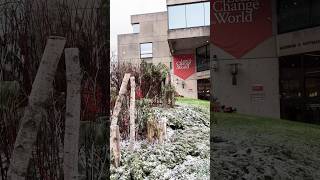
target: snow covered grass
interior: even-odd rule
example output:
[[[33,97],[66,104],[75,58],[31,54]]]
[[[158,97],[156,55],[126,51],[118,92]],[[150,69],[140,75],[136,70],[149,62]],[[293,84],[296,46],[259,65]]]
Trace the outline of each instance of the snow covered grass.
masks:
[[[316,125],[284,120],[245,115],[233,113],[232,114],[222,113],[215,113],[214,116],[218,121],[218,125],[214,128],[213,149],[213,166],[215,170],[212,175],[217,179],[235,179],[239,178],[250,179],[320,179],[320,139],[320,126]]]

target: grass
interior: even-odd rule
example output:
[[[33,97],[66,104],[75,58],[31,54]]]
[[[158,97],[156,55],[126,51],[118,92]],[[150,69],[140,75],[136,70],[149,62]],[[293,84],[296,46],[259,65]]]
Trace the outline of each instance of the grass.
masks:
[[[253,116],[235,113],[214,113],[214,117],[218,122],[217,128],[224,129],[227,131],[235,132],[239,132],[239,134],[251,135],[264,134],[276,139],[283,140],[293,141],[307,143],[318,143],[320,136],[320,125],[311,124],[300,122],[285,120],[281,119]],[[176,100],[177,104],[185,104],[203,108],[208,109],[210,108],[210,102],[205,100],[201,100],[189,98],[179,97]]]
[[[254,116],[250,116],[236,113],[231,114],[223,113],[215,113],[214,116],[218,121],[217,128],[223,128],[228,129],[234,131],[242,131],[248,135],[253,134],[264,134],[269,135],[275,138],[280,138],[278,139],[284,138],[287,140],[307,142],[311,142],[315,143],[319,141],[320,135],[320,126],[318,125],[292,121],[279,119],[270,118]]]
[[[178,104],[180,104],[178,103],[184,104],[200,107],[208,109],[210,108],[210,101],[204,100],[194,99],[192,98],[178,97],[177,96],[176,101]]]

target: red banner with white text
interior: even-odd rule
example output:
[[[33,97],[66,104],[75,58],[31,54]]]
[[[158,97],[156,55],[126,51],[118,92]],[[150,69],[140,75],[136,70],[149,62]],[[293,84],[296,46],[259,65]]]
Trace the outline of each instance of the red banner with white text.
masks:
[[[174,72],[175,75],[185,80],[190,76],[196,72],[196,65],[195,58],[193,54],[186,54],[184,55],[175,55],[173,56]]]
[[[211,42],[218,47],[229,53],[236,58],[240,58],[263,42],[263,41],[272,36],[272,7],[271,0],[211,0]]]

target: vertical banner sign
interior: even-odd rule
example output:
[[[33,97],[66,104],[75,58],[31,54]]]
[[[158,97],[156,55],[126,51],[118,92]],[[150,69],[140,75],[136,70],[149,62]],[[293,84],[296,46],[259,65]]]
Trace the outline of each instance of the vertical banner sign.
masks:
[[[175,75],[185,80],[190,76],[195,73],[196,65],[195,59],[193,54],[186,54],[184,55],[177,55],[173,56],[174,72]]]
[[[210,35],[211,43],[222,49],[236,58],[240,58],[268,38],[272,36],[272,21],[271,0],[211,0],[211,31]]]

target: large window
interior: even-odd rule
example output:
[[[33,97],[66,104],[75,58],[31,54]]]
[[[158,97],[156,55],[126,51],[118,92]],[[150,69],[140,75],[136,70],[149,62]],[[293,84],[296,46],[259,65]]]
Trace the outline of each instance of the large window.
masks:
[[[152,44],[153,43],[141,43],[140,46],[140,57],[143,58],[151,58],[153,57]]]
[[[132,24],[133,32],[134,33],[140,33],[140,24],[138,23],[134,23],[136,24]]]
[[[210,69],[210,52],[209,45],[205,45],[205,46],[200,47],[196,49],[196,60],[197,68],[197,72],[205,71]]]
[[[178,5],[172,6],[168,6],[169,25],[169,29],[173,29],[184,28],[192,27],[209,26],[210,24],[210,2],[205,2],[203,3],[197,3]]]
[[[318,0],[279,0],[278,3],[278,29],[279,33],[283,33],[297,30],[305,28],[312,27],[320,25],[320,1]]]

